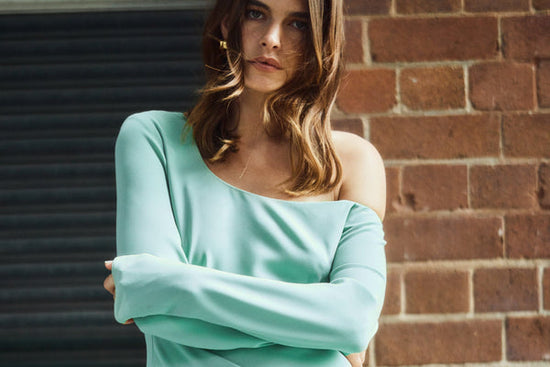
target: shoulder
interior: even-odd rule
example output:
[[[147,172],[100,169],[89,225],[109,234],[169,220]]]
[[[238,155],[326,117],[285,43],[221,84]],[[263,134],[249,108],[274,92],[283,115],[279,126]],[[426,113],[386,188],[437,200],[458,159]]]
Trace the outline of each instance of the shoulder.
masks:
[[[179,136],[186,121],[183,113],[178,112],[160,111],[154,110],[136,113],[127,117],[122,124],[117,139],[117,144],[124,140],[144,139],[151,141],[171,140],[165,137]]]
[[[116,140],[116,153],[122,150],[136,152],[147,150],[151,148],[156,151],[160,152],[164,150],[164,146],[178,143],[182,131],[182,127],[185,123],[185,119],[182,113],[162,111],[147,111],[133,114],[127,117],[122,124]]]
[[[151,110],[132,114],[125,119],[121,127],[121,132],[127,130],[135,130],[139,131],[156,130],[164,128],[174,124],[179,124],[180,127],[186,120],[183,113],[177,112],[162,111],[156,110]]]
[[[366,206],[374,210],[382,220],[385,214],[386,196],[386,184],[384,163],[377,149],[368,141],[354,134],[334,130],[332,135],[337,154],[342,164],[343,172],[343,178],[338,197],[339,200],[350,200]]]

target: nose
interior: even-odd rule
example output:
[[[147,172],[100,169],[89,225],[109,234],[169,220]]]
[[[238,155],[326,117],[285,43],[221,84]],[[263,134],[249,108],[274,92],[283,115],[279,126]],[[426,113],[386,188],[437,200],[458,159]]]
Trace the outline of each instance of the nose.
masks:
[[[277,24],[271,24],[264,34],[261,40],[261,46],[273,49],[277,49],[281,47],[281,39],[280,32],[281,30],[279,25]]]

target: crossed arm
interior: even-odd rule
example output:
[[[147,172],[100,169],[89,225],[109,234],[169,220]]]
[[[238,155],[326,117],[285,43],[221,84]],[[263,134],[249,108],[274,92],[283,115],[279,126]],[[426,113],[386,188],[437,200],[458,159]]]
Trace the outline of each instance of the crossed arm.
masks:
[[[383,299],[385,280],[385,266],[383,234],[380,221],[373,211],[359,205],[353,207],[335,257],[329,283],[297,284],[243,276],[187,264],[180,245],[180,239],[171,211],[165,176],[162,143],[157,131],[149,128],[140,119],[129,119],[124,125],[117,141],[116,154],[117,180],[117,251],[120,256],[114,260],[113,277],[106,279],[106,288],[114,293],[116,285],[115,316],[120,323],[133,319],[143,332],[194,347],[214,349],[255,348],[275,343],[298,347],[341,350],[351,360],[360,357],[356,352],[363,350],[377,328],[377,321]]]

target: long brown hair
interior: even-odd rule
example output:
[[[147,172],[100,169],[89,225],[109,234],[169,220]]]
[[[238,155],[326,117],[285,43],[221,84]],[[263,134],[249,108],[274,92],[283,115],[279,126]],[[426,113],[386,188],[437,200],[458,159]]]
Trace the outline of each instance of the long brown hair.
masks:
[[[342,55],[343,51],[343,9],[342,0],[308,0],[310,21],[300,68],[284,86],[267,97],[264,107],[264,124],[269,134],[289,136],[291,148],[292,176],[285,183],[289,188],[284,190],[289,194],[298,196],[325,193],[335,188],[342,179],[342,169],[331,138],[330,117],[343,69]],[[222,161],[228,154],[238,149],[238,138],[231,124],[238,111],[237,100],[244,88],[241,37],[241,27],[248,0],[218,0],[206,23],[203,38],[203,55],[207,80],[198,102],[188,115],[188,123],[193,129],[193,136],[202,155],[211,162]],[[228,29],[227,50],[220,49],[219,41],[223,39],[221,28],[222,20]]]

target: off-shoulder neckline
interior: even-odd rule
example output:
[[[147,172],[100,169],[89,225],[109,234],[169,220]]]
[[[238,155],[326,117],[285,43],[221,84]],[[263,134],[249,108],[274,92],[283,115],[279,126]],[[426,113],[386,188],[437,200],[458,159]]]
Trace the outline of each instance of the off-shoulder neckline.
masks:
[[[360,203],[347,199],[323,201],[300,201],[280,199],[255,193],[238,187],[222,179],[213,172],[208,166],[204,160],[193,137],[191,132],[188,139],[193,151],[194,157],[199,167],[205,174],[205,176],[209,177],[221,185],[232,191],[237,192],[244,196],[266,202],[277,203],[282,205],[297,206],[336,206],[341,205],[356,206],[365,209],[375,216],[380,222],[381,220],[376,212],[370,207]],[[182,114],[184,124],[183,129],[190,128],[184,115]]]

